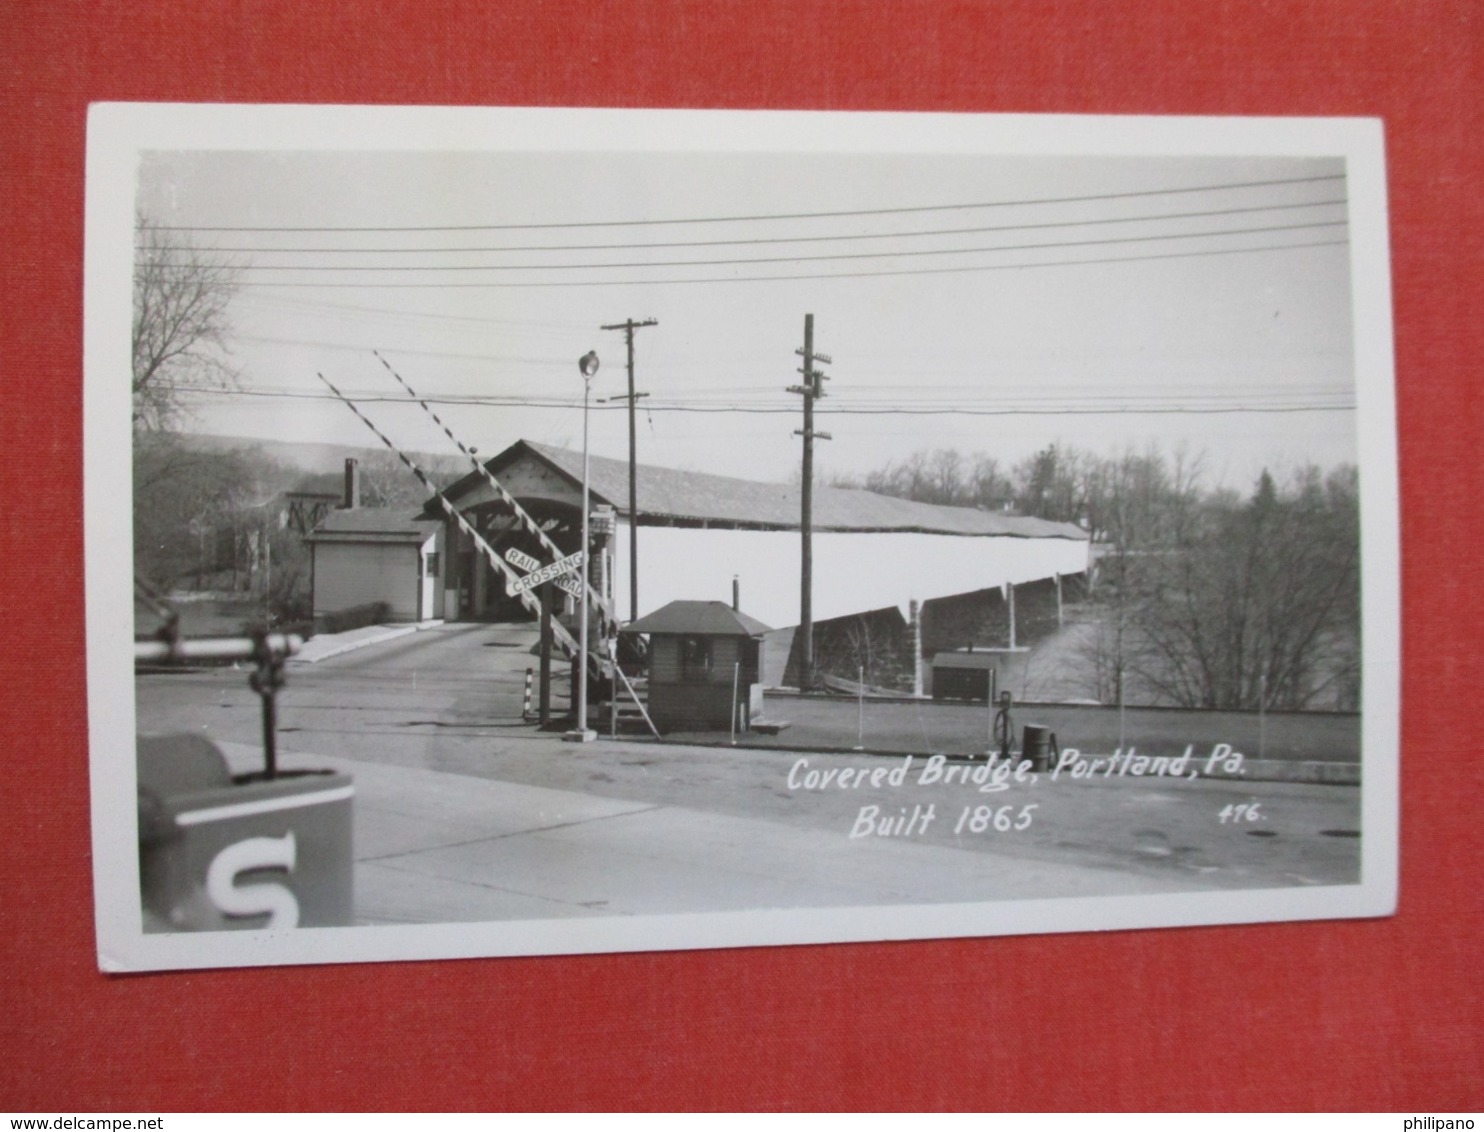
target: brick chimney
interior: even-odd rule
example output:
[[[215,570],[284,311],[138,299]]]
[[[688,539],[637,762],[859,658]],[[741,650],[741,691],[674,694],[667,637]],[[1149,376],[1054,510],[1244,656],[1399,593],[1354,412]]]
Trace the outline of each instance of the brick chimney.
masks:
[[[358,461],[354,458],[346,458],[344,465],[344,491],[342,505],[342,509],[355,509],[360,507],[360,485],[358,467]]]

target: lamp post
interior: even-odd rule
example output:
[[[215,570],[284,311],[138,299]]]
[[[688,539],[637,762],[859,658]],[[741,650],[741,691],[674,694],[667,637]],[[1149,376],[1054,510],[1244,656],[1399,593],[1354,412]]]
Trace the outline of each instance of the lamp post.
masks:
[[[590,351],[579,360],[579,368],[584,380],[583,449],[583,469],[581,503],[581,548],[582,560],[579,567],[582,589],[580,609],[577,719],[574,728],[563,735],[565,741],[583,743],[593,741],[597,733],[588,726],[587,694],[588,643],[590,615],[589,544],[589,490],[590,472],[588,430],[588,422],[591,382],[599,367],[599,358],[595,351]]]

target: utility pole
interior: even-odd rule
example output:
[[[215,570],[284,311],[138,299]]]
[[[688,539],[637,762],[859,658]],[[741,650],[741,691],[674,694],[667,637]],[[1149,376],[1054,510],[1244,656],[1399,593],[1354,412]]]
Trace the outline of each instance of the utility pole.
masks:
[[[828,433],[816,432],[813,427],[813,401],[824,396],[822,383],[829,378],[815,368],[816,361],[832,365],[832,358],[813,350],[813,314],[805,314],[804,347],[794,352],[802,357],[803,364],[799,371],[803,376],[802,384],[788,387],[787,391],[803,395],[804,427],[794,433],[803,438],[801,501],[801,570],[800,623],[801,689],[808,690],[814,682],[812,599],[812,503],[813,439],[833,439]]]
[[[631,318],[622,323],[601,326],[601,330],[624,330],[626,339],[628,388],[626,396],[611,398],[606,400],[626,400],[628,404],[629,461],[630,577],[630,619],[638,619],[638,585],[636,459],[636,419],[635,408],[637,400],[649,394],[635,392],[634,361],[634,343],[635,331],[640,328],[659,325],[653,317],[639,322]]]

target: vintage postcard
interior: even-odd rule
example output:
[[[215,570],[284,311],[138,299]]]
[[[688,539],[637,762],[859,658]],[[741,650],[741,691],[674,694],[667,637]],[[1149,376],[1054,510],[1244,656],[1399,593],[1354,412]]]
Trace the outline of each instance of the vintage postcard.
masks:
[[[106,971],[911,939],[1389,915],[1396,901],[1399,668],[1398,516],[1384,153],[1377,121],[99,104],[89,114],[84,395],[90,753],[99,965]]]

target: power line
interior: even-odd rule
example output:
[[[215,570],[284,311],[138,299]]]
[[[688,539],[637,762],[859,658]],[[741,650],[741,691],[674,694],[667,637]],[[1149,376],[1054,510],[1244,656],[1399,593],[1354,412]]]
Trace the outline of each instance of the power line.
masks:
[[[444,358],[452,360],[478,361],[533,366],[569,368],[571,363],[560,362],[550,357],[522,357],[461,353],[449,351],[398,347],[394,352],[408,355]],[[285,338],[263,335],[236,333],[234,339],[274,345],[300,346],[349,352],[363,353],[366,348],[361,345],[318,340]]]
[[[595,244],[531,244],[498,246],[386,247],[294,247],[161,245],[148,249],[172,252],[279,254],[471,254],[521,252],[587,251],[764,245],[769,244],[814,243],[952,236],[998,232],[1143,223],[1179,219],[1193,219],[1346,205],[1345,197],[1318,201],[1123,217],[904,231],[826,235],[741,238],[713,240],[659,241]]]
[[[958,210],[1082,202],[1175,195],[1343,180],[1345,173],[1314,176],[1059,197],[998,201],[790,213],[630,220],[468,225],[396,226],[249,226],[213,225],[143,225],[139,230],[221,232],[413,232],[498,231],[603,228],[804,219],[915,214]]]
[[[1200,232],[1111,237],[1097,239],[963,248],[926,249],[694,260],[624,261],[609,263],[551,264],[532,263],[480,265],[458,264],[426,265],[387,265],[249,264],[238,267],[238,271],[392,272],[419,273],[606,270],[640,268],[709,267],[886,259],[902,259],[954,255],[987,254],[1016,251],[1033,251],[1252,235],[1347,226],[1347,219],[1294,224],[1211,230]],[[192,271],[190,264],[179,264],[179,270]]]
[[[957,397],[979,393],[985,388],[985,380],[980,377],[966,382],[925,384],[918,381],[874,382],[867,387],[851,389],[843,395],[849,403],[871,405],[910,395],[919,403],[931,399],[931,395]],[[549,357],[517,357],[395,346],[390,353],[455,361],[491,362],[496,364],[558,368],[569,364]],[[366,352],[364,343],[285,338],[264,335],[238,334],[236,338],[246,341],[288,346],[302,346],[358,354]],[[1247,386],[1247,391],[1271,399],[1313,397],[1315,390],[1294,389],[1291,383],[1270,383],[1265,386]],[[1151,382],[1144,386],[1124,383],[1119,398],[1126,401],[1164,398],[1164,382]],[[707,387],[709,394],[734,398],[767,395],[752,384],[721,386],[712,384]],[[1051,386],[1067,396],[1104,397],[1102,383],[1067,384]],[[1048,388],[1040,377],[1021,378],[1022,385],[1034,381],[1038,388]],[[271,391],[239,385],[235,388],[263,394]],[[202,386],[189,388],[212,393],[211,387]],[[1142,388],[1157,390],[1149,393],[1137,392]],[[605,400],[599,399],[593,403],[600,406]],[[621,394],[611,400],[625,399]]]
[[[1075,406],[1001,405],[991,408],[960,404],[937,406],[916,404],[891,406],[833,407],[829,415],[870,416],[1013,416],[1038,415],[1183,414],[1281,413],[1354,411],[1354,402],[1259,405],[1148,404],[1141,401],[1120,401],[1116,397],[1099,404],[1083,403]],[[430,404],[483,408],[539,408],[571,409],[581,403],[575,400],[485,396],[432,395],[420,399]],[[651,403],[646,411],[664,413],[773,415],[797,413],[797,407]],[[337,399],[329,394],[290,390],[228,389],[171,384],[174,391],[214,396],[240,396],[273,399],[330,401]],[[389,395],[345,393],[345,397],[357,403],[414,404],[409,398]],[[593,411],[624,410],[621,404],[593,405]]]
[[[419,311],[317,301],[268,295],[246,296],[254,301],[293,306],[296,310],[306,308],[336,312],[393,316],[408,320],[429,320],[515,328],[545,332],[575,332],[587,330],[587,323],[503,319],[425,311]]]
[[[244,280],[235,285],[241,288],[267,287],[278,288],[401,290],[577,288],[809,281],[957,274],[996,271],[1016,271],[1046,268],[1102,265],[1349,246],[1346,240],[1316,241],[1135,256],[1101,257],[1032,263],[968,265],[948,267],[776,275],[722,276],[691,278],[497,282],[493,281],[408,283],[386,282],[299,282],[287,280]]]

